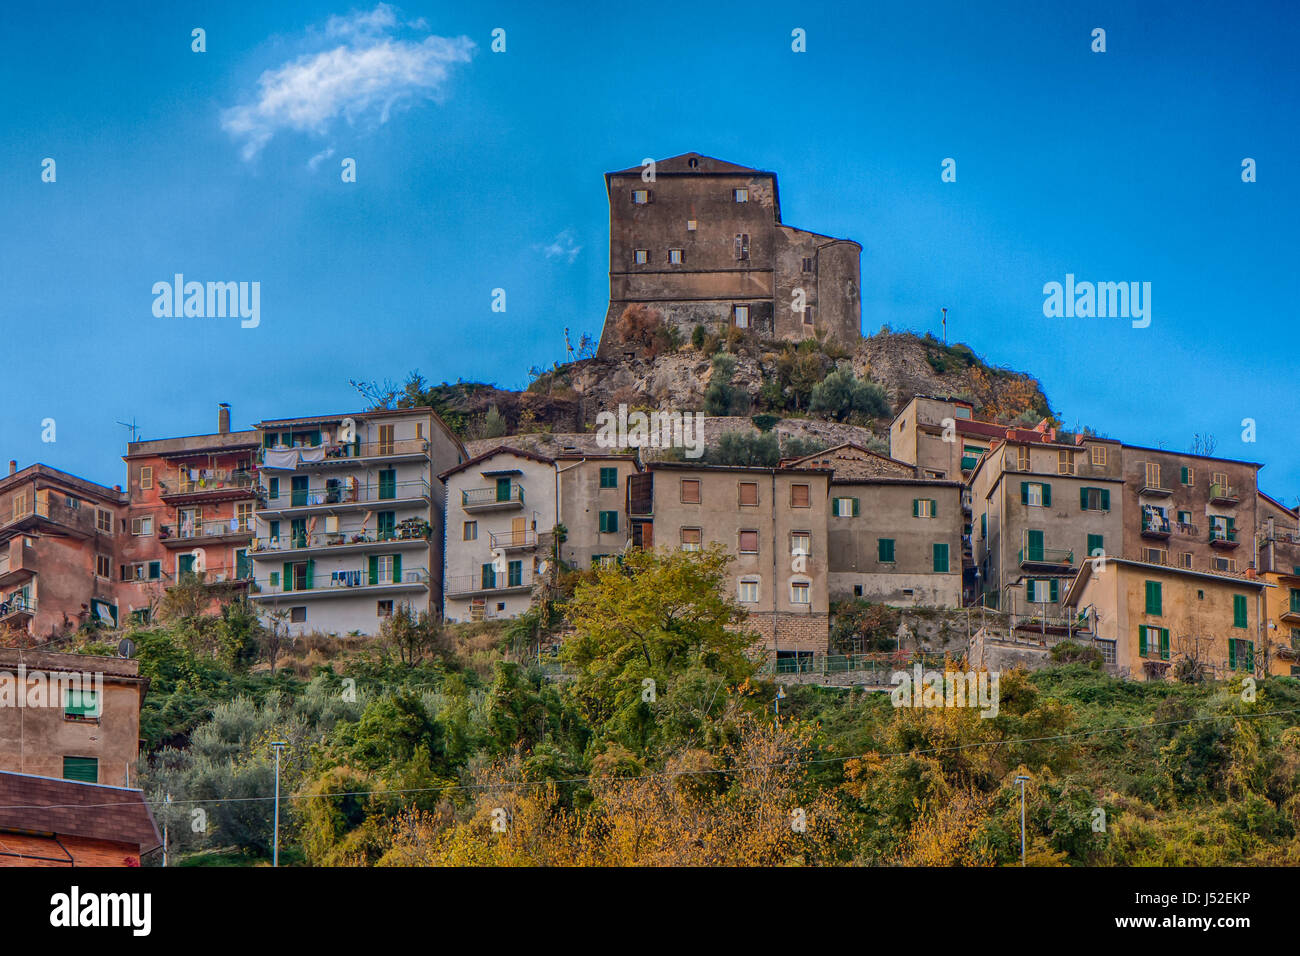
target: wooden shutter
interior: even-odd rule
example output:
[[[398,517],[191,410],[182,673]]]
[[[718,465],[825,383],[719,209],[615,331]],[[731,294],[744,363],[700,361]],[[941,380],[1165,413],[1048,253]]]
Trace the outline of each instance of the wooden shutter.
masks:
[[[1233,606],[1234,626],[1240,628],[1245,628],[1248,626],[1247,617],[1247,600],[1245,596],[1241,595],[1234,595],[1233,600]]]
[[[399,552],[398,554],[393,555],[393,583],[398,584],[402,583],[402,556]]]
[[[1029,482],[1023,481],[1020,483],[1021,491],[1021,500],[1022,504],[1028,504],[1029,498],[1028,492]]]
[[[1160,628],[1160,656],[1162,660],[1170,660],[1170,649],[1169,630],[1166,628]]]
[[[1162,614],[1161,586],[1160,582],[1154,581],[1145,581],[1145,613],[1153,615],[1158,615]]]
[[[1148,652],[1147,635],[1147,626],[1139,626],[1139,656],[1146,656]],[[1230,659],[1232,655],[1231,642],[1230,643]]]
[[[1051,484],[1044,482],[1042,485],[1042,501],[1044,507],[1051,507]]]
[[[368,583],[374,585],[379,583],[378,562],[378,556],[372,554],[368,559]],[[491,565],[484,565],[484,569],[489,569]]]

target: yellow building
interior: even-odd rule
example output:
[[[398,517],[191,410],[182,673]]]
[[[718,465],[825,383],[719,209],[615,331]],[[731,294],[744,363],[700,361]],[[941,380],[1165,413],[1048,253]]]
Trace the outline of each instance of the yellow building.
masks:
[[[1275,675],[1300,676],[1300,573],[1289,574],[1267,571],[1262,578],[1272,586],[1267,589],[1265,598],[1268,641],[1268,673]]]
[[[1199,668],[1206,678],[1223,680],[1238,674],[1264,675],[1263,632],[1265,592],[1274,590],[1258,578],[1215,574],[1117,558],[1107,558],[1103,561],[1085,561],[1062,602],[1084,624],[1079,639],[1096,641],[1108,663],[1115,663],[1135,679],[1156,679],[1179,676],[1188,668]]]

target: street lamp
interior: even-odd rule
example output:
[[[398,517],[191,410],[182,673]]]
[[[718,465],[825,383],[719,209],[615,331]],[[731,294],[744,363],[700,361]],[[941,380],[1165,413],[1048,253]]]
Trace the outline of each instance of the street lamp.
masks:
[[[1021,865],[1025,867],[1025,800],[1024,783],[1030,779],[1028,776],[1021,774],[1014,777],[1014,782],[1019,784],[1020,788],[1021,816]]]
[[[278,867],[278,842],[280,791],[280,758],[281,750],[288,745],[285,741],[273,741],[271,745],[275,753],[275,795],[273,837],[273,867]]]

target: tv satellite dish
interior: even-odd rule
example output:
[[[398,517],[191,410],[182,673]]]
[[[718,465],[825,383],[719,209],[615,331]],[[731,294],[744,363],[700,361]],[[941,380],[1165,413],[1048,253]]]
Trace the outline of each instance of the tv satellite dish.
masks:
[[[545,574],[547,570],[548,566],[548,562],[546,560],[542,560],[538,566],[538,574]]]
[[[134,655],[135,649],[135,643],[128,638],[123,638],[118,645],[118,657],[130,659]]]

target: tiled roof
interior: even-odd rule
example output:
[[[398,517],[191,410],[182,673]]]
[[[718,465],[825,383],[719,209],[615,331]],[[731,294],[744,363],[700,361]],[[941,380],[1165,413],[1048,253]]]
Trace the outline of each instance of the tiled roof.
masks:
[[[5,829],[79,837],[137,845],[143,854],[161,845],[161,837],[142,791],[18,773],[0,772],[0,829]]]

